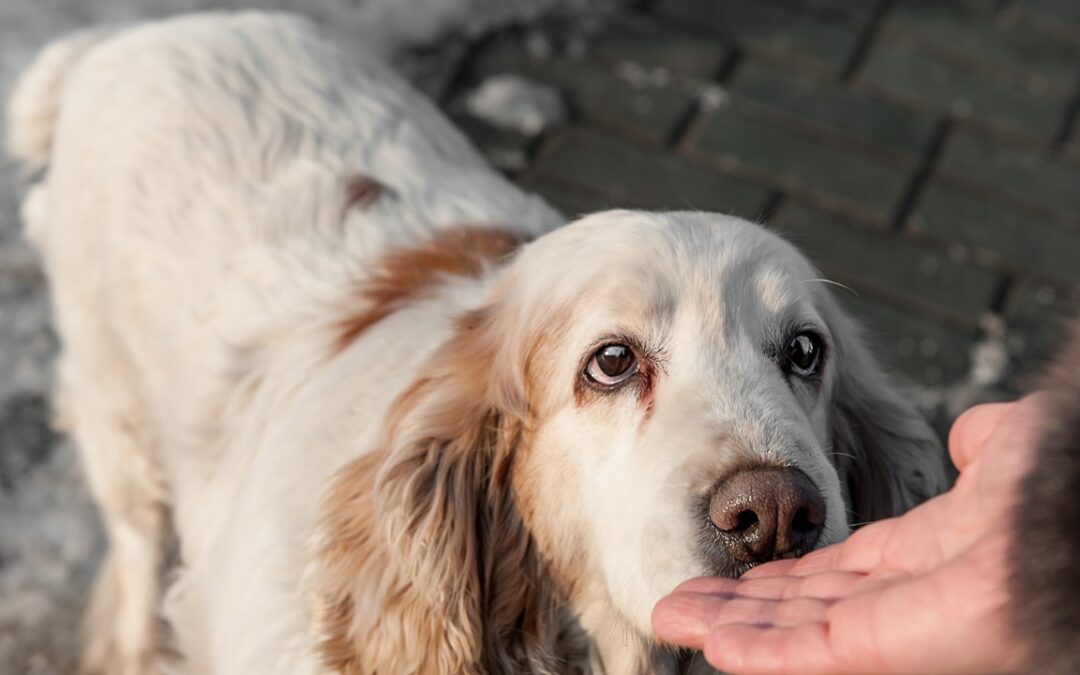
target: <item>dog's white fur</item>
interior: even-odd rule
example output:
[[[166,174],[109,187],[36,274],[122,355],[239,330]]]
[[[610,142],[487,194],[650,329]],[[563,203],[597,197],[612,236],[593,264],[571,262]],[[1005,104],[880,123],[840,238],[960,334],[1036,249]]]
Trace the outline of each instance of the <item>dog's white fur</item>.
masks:
[[[496,175],[431,105],[375,61],[344,59],[303,21],[279,15],[193,15],[120,31],[85,34],[51,45],[24,76],[9,105],[9,146],[28,167],[48,170],[24,201],[27,230],[45,259],[62,341],[57,410],[78,444],[111,541],[87,620],[86,669],[113,672],[243,673],[676,672],[676,655],[651,643],[649,616],[654,603],[681,580],[711,572],[700,557],[698,501],[727,472],[745,463],[793,464],[810,476],[828,503],[824,544],[845,537],[849,519],[895,514],[945,485],[941,457],[929,428],[887,382],[806,261],[786,242],[743,220],[711,214],[607,212],[561,227],[561,215]],[[649,390],[601,395],[582,385],[581,367],[598,339],[628,334],[661,354]],[[534,241],[511,258],[481,257],[468,275],[453,266],[421,283],[407,269],[462,225],[501,227]],[[830,347],[819,388],[789,385],[762,346],[793,320],[820,326]],[[179,563],[162,601],[157,583],[170,527],[177,534]],[[180,657],[159,665],[155,614],[160,604]],[[425,287],[396,295],[394,283]]]

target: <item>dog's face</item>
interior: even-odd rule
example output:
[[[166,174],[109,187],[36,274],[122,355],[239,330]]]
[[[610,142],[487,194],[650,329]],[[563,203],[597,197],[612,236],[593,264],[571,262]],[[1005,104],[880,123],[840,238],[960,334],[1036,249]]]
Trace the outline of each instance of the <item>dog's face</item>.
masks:
[[[843,538],[848,530],[847,510],[830,437],[830,416],[839,368],[827,294],[816,272],[789,244],[748,223],[701,214],[653,215],[610,213],[588,219],[533,244],[516,262],[508,301],[515,305],[525,340],[537,337],[525,377],[534,425],[513,466],[515,494],[530,529],[550,563],[590,601],[610,599],[620,616],[645,633],[654,603],[684,579],[704,575],[736,576],[756,562],[796,555]]]
[[[435,355],[439,362],[403,396],[387,429],[387,448],[378,463],[341,478],[340,489],[370,501],[367,542],[390,541],[392,550],[352,573],[387,575],[386,568],[401,564],[409,569],[393,582],[368,580],[367,603],[380,605],[378,620],[353,632],[384,635],[366,646],[366,659],[399,669],[409,664],[386,656],[411,649],[384,646],[387,624],[427,613],[422,651],[454,651],[453,665],[493,659],[492,671],[535,657],[538,644],[551,651],[560,631],[549,626],[557,607],[568,607],[587,634],[616,626],[620,635],[635,634],[648,649],[652,606],[687,577],[738,574],[756,563],[803,553],[847,536],[849,518],[868,519],[895,514],[944,486],[942,456],[931,431],[912,407],[892,390],[812,267],[790,244],[756,226],[734,218],[698,213],[649,214],[619,211],[591,216],[529,244],[508,266],[486,306],[463,319],[456,335]],[[347,522],[337,541],[358,539]],[[366,472],[378,475],[374,485],[357,486]],[[409,610],[394,611],[404,596],[413,597]]]

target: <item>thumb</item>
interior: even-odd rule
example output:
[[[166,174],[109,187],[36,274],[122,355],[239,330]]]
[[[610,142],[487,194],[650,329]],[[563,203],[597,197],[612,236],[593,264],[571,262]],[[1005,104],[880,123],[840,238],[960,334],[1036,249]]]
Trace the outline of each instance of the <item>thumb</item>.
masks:
[[[953,464],[961,471],[966,469],[982,450],[1002,419],[1016,406],[1014,402],[984,404],[972,407],[958,417],[949,432],[948,447]]]

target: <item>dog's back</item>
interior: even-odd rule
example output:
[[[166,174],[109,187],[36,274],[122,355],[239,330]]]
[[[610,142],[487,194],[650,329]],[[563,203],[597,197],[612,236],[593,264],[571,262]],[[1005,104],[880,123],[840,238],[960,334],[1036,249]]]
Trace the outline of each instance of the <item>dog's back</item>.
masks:
[[[125,30],[83,33],[49,47],[21,79],[9,106],[8,146],[30,171],[42,173],[23,206],[28,234],[41,251],[50,281],[63,352],[59,369],[58,411],[76,439],[107,526],[111,547],[91,603],[85,667],[113,673],[147,672],[156,649],[153,620],[163,539],[171,513],[187,562],[207,559],[225,516],[210,511],[230,503],[215,478],[242,472],[249,445],[229,417],[250,400],[251,383],[269,376],[266,363],[288,363],[289,357],[273,360],[264,350],[287,351],[290,341],[318,340],[335,304],[341,304],[379,252],[444,227],[465,223],[498,224],[534,234],[559,224],[558,214],[493,173],[434,107],[374,60],[345,61],[301,19],[251,13],[184,17]],[[191,583],[177,589],[175,604],[199,602]],[[204,626],[207,635],[227,640],[228,632]]]
[[[51,47],[27,73],[12,100],[9,145],[31,170],[48,166],[47,177],[27,202],[28,230],[45,255],[54,281],[72,268],[96,265],[101,286],[143,289],[144,299],[127,297],[126,321],[153,321],[155,325],[138,327],[175,336],[191,326],[185,307],[205,318],[235,273],[237,252],[297,238],[350,255],[314,256],[320,266],[357,264],[393,243],[411,242],[432,228],[465,222],[510,224],[532,233],[559,224],[556,215],[538,200],[527,198],[492,172],[458,132],[424,99],[372,58],[347,63],[302,20],[284,16],[243,14],[191,16],[143,26],[111,35],[105,31],[74,36]],[[341,213],[353,179],[375,177],[387,194],[370,213]],[[82,291],[90,293],[83,270],[72,270]],[[167,356],[180,360],[191,350],[182,338],[182,348]]]

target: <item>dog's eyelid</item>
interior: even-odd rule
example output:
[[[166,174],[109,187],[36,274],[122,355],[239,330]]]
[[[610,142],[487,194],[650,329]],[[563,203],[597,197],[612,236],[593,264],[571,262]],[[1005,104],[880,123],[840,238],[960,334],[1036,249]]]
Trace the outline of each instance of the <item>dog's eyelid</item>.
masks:
[[[622,344],[632,349],[638,358],[655,366],[663,372],[666,372],[666,366],[669,360],[666,352],[663,348],[649,344],[628,331],[616,331],[606,334],[590,343],[583,351],[582,367],[587,364],[598,349],[610,344]]]
[[[795,319],[785,322],[779,330],[770,333],[766,339],[766,353],[773,355],[779,354],[792,339],[801,334],[807,333],[815,335],[819,339],[826,354],[831,351],[833,346],[831,334],[820,321],[809,318],[804,319]]]

